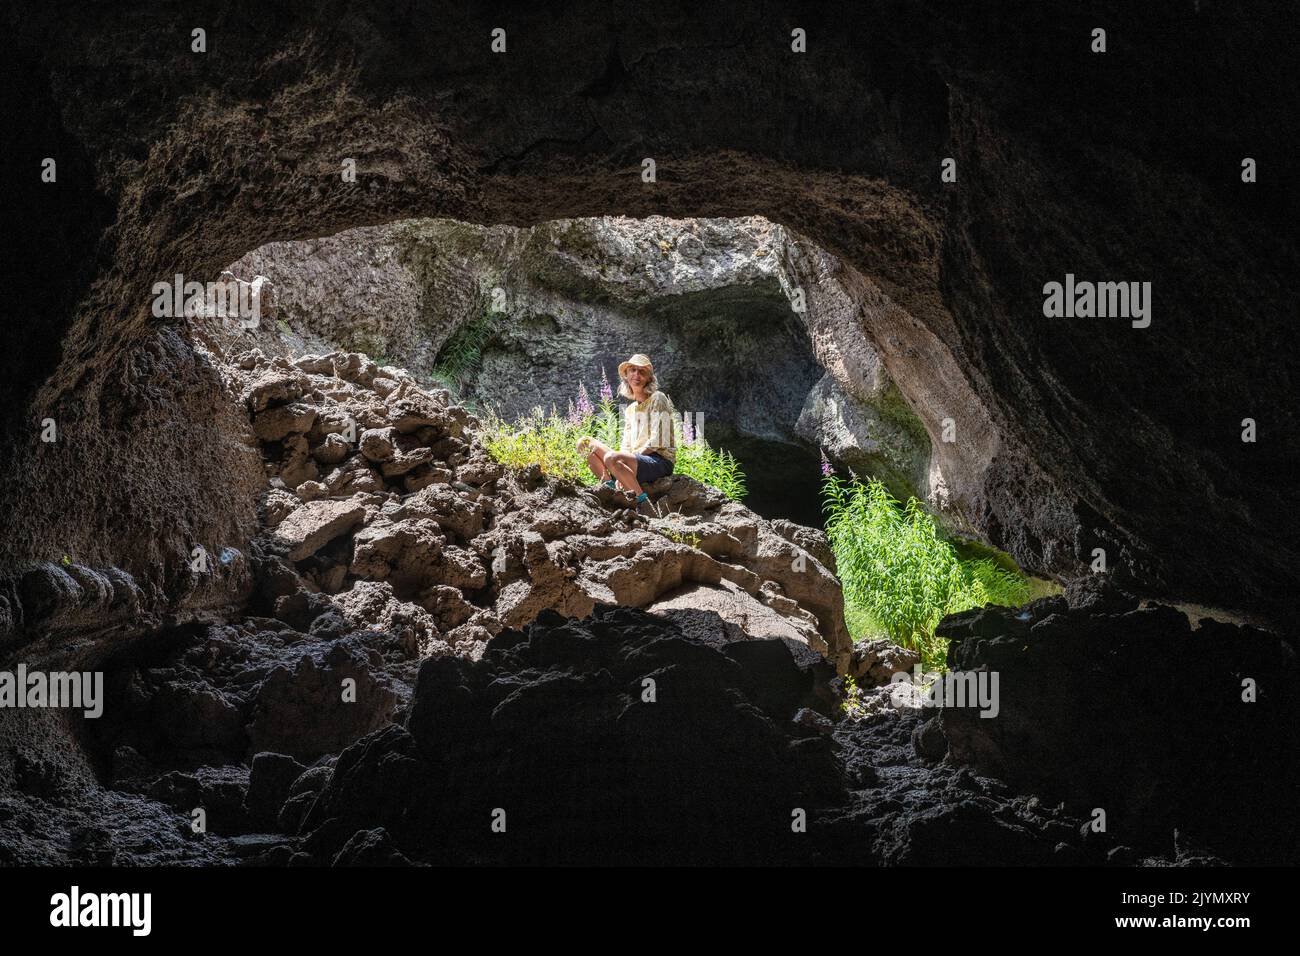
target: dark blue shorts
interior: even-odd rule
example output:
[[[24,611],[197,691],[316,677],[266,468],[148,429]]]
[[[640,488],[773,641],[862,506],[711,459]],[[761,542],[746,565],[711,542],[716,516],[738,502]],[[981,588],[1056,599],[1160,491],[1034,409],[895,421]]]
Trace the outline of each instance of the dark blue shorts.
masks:
[[[673,473],[673,464],[661,455],[654,453],[649,454],[637,454],[636,478],[638,483],[644,486]]]

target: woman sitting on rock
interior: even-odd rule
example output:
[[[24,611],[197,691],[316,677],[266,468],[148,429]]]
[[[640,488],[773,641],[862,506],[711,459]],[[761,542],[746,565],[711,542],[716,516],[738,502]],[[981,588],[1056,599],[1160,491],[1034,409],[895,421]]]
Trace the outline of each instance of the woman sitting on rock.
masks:
[[[636,354],[619,366],[619,395],[631,400],[624,413],[624,424],[619,451],[615,452],[597,440],[584,437],[579,443],[579,452],[585,454],[590,469],[609,491],[615,491],[618,484],[636,496],[636,509],[647,512],[653,510],[643,487],[673,472],[676,449],[674,423],[675,409],[668,396],[659,390],[651,360],[643,354]]]

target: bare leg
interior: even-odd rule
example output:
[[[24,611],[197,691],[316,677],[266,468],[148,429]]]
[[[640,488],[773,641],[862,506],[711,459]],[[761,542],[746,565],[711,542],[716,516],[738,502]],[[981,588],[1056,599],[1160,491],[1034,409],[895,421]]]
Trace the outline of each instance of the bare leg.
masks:
[[[636,457],[630,453],[616,452],[610,452],[604,459],[605,466],[612,472],[623,487],[635,495],[642,494],[642,489],[636,478]]]
[[[612,477],[604,463],[605,457],[611,454],[610,450],[600,442],[593,441],[591,446],[592,450],[588,455],[586,461],[590,469],[599,480],[604,481]]]

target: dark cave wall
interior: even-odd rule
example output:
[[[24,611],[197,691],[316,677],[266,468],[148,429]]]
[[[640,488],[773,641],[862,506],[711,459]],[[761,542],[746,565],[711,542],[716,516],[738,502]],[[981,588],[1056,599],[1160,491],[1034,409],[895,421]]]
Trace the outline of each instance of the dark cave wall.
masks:
[[[1101,545],[1117,575],[1143,590],[1277,613],[1297,565],[1295,321],[1290,283],[1300,263],[1293,235],[1297,20],[1289,3],[1169,5],[984,3],[962,7],[897,0],[790,10],[772,3],[731,9],[594,4],[478,16],[450,6],[200,4],[158,11],[142,5],[15,6],[8,15],[23,141],[62,156],[58,188],[41,185],[36,164],[14,207],[25,248],[13,260],[41,282],[21,282],[3,336],[11,455],[0,474],[12,502],[0,520],[0,567],[71,554],[84,563],[120,565],[140,580],[151,606],[179,611],[234,598],[189,582],[180,564],[195,541],[212,548],[243,539],[251,518],[252,453],[215,426],[228,411],[217,380],[188,349],[182,333],[148,317],[149,286],[178,272],[207,278],[254,246],[420,215],[520,224],[581,215],[768,216],[850,262],[965,364],[1005,439],[993,464],[999,477],[975,520],[1026,567],[1071,573]],[[1124,320],[1043,320],[1042,283],[1064,276],[1154,282],[1153,326],[1135,331]],[[40,624],[7,589],[8,627]],[[60,422],[61,441],[38,447],[35,429],[46,414]],[[498,24],[509,29],[509,54],[488,54],[488,34]],[[1092,26],[1108,28],[1110,53],[1087,53]],[[788,53],[791,27],[808,29],[810,53]],[[1260,183],[1239,182],[1241,156],[1259,160]],[[210,53],[189,53],[189,30],[206,27]],[[959,183],[939,183],[941,157],[958,159]],[[1240,443],[1241,418],[1260,421],[1260,442]],[[640,182],[641,157],[658,159],[659,183]],[[357,158],[357,184],[339,179],[343,156]]]

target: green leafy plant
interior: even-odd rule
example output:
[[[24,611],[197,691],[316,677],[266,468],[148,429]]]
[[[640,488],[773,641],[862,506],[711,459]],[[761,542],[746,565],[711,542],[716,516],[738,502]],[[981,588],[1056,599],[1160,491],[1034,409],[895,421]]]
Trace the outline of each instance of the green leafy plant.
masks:
[[[701,540],[699,535],[680,531],[671,529],[661,529],[662,533],[671,540],[680,544],[684,544],[697,549]]]
[[[846,675],[843,679],[844,698],[841,704],[841,708],[846,716],[851,719],[857,719],[866,715],[865,705],[862,692],[855,679],[852,675]]]
[[[468,378],[480,366],[483,349],[491,338],[496,329],[498,314],[485,309],[482,314],[459,327],[444,343],[437,354],[431,376],[435,382],[458,395]]]
[[[927,668],[943,667],[947,643],[933,636],[935,628],[944,615],[988,604],[1016,606],[1028,599],[1031,584],[1022,576],[999,566],[992,559],[962,560],[935,520],[914,497],[902,506],[879,481],[845,481],[830,473],[824,477],[823,491],[827,533],[836,556],[850,629],[883,636],[920,652]]]
[[[576,450],[576,442],[583,434],[591,434],[594,423],[587,419],[570,420],[555,414],[547,414],[538,406],[531,415],[519,418],[512,422],[506,421],[490,410],[484,416],[480,438],[490,455],[501,464],[516,468],[537,464],[545,475],[594,486],[596,480]]]
[[[687,443],[679,442],[674,467],[675,473],[688,475],[723,492],[727,497],[741,502],[747,494],[744,474],[738,462],[731,453],[723,449],[715,449],[701,438],[697,438]]]

